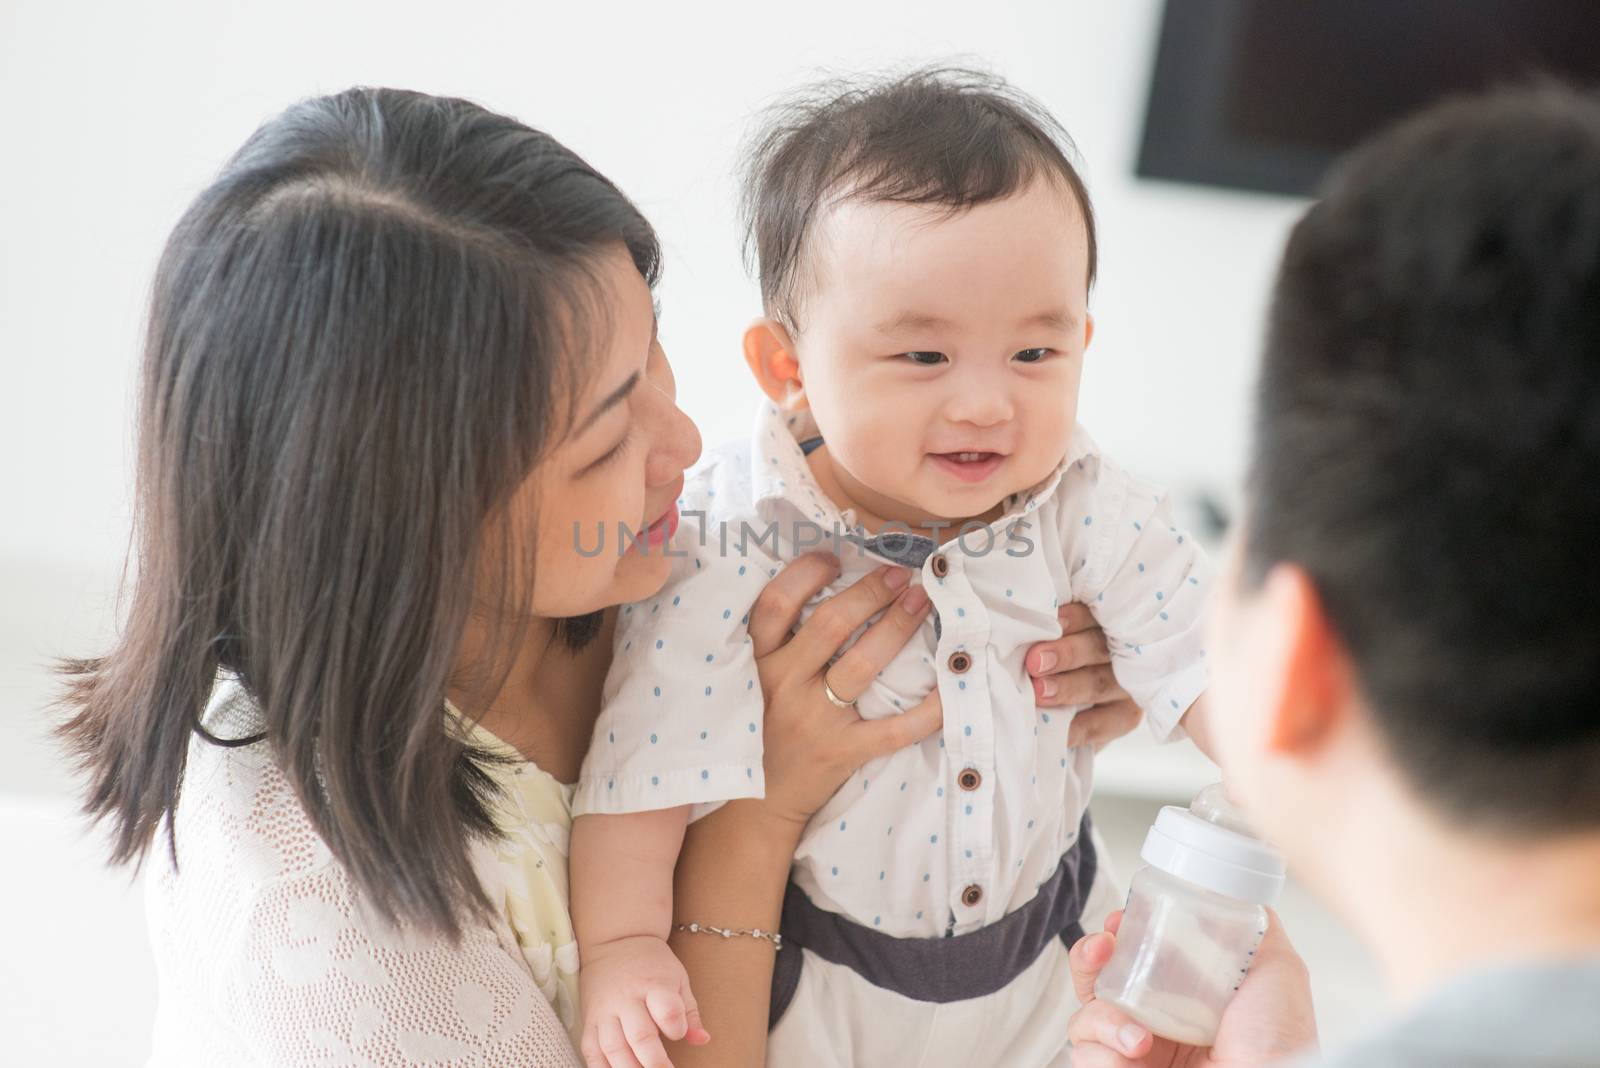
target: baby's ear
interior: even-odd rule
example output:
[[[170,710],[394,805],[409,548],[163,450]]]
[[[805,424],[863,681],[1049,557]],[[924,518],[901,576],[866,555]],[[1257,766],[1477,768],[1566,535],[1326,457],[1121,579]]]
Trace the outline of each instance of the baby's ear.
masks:
[[[786,328],[774,318],[761,318],[752,323],[744,333],[743,346],[746,362],[762,391],[782,408],[789,410],[802,410],[808,405],[794,345]]]

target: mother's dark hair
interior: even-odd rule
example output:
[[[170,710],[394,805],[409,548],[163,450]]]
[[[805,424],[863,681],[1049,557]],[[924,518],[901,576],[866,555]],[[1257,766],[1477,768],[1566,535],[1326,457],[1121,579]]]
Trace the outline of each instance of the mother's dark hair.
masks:
[[[296,104],[258,129],[176,225],[157,269],[145,346],[138,437],[136,573],[126,625],[108,656],[69,663],[71,717],[61,730],[89,777],[86,811],[113,824],[113,860],[138,862],[175,809],[191,742],[268,745],[326,843],[381,913],[457,932],[461,911],[485,904],[467,853],[471,838],[493,833],[485,758],[452,729],[443,703],[463,629],[476,609],[498,621],[496,649],[513,648],[531,589],[530,548],[518,543],[505,506],[569,418],[579,359],[607,326],[596,258],[621,243],[653,286],[660,252],[649,223],[610,182],[552,137],[466,101],[388,89],[358,88]],[[235,673],[262,710],[261,734],[249,739],[214,739],[199,722],[219,671]],[[474,604],[483,587],[498,588],[498,605]]]

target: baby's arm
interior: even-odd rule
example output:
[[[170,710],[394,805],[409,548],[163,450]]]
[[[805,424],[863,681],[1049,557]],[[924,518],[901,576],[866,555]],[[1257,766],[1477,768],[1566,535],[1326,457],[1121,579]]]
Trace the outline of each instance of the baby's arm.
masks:
[[[1205,606],[1215,573],[1196,539],[1178,526],[1168,498],[1103,458],[1082,467],[1079,490],[1098,521],[1067,522],[1061,530],[1067,560],[1080,562],[1072,574],[1072,595],[1084,604],[1103,631],[1117,681],[1138,704],[1153,735],[1160,741],[1189,736],[1203,753],[1215,760],[1205,700],[1209,673],[1205,650]],[[1061,509],[1065,518],[1082,515],[1081,510]]]
[[[1203,693],[1190,706],[1180,720],[1180,725],[1190,739],[1202,753],[1215,763],[1220,763],[1209,728],[1209,706]]]
[[[673,873],[687,823],[687,805],[641,813],[580,815],[574,823],[571,851],[572,911],[580,952],[580,1007],[583,1019],[582,1052],[589,1065],[618,1067],[637,1063],[647,1068],[669,1065],[660,1035],[698,1045],[707,1040],[684,969],[666,945],[671,926]]]

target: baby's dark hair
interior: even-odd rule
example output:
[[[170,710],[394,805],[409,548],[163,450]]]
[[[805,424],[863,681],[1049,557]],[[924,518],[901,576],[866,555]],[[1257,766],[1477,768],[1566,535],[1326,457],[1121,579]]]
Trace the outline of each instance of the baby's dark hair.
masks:
[[[1077,153],[1069,135],[1039,103],[991,74],[953,67],[927,67],[904,73],[865,79],[834,79],[812,85],[773,106],[745,152],[742,201],[747,265],[757,274],[765,312],[796,331],[801,271],[808,236],[821,210],[836,197],[945,207],[952,213],[1009,196],[1044,174],[1064,183],[1083,214],[1087,235],[1089,284],[1095,279],[1097,250],[1094,215],[1085,184],[1071,160]]]

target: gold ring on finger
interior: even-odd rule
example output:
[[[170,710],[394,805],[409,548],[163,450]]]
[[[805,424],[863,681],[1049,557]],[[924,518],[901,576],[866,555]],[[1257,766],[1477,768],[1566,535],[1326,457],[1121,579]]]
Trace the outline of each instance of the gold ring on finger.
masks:
[[[856,709],[856,702],[853,700],[846,700],[842,698],[833,690],[825,675],[822,680],[825,694],[829,701],[834,705],[842,709]]]

